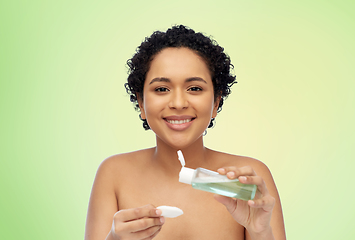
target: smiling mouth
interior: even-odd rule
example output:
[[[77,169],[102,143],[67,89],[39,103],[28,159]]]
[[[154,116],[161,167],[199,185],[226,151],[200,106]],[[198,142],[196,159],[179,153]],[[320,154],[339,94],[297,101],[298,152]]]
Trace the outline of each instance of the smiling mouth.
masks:
[[[171,124],[182,124],[190,122],[196,118],[192,118],[190,119],[176,120],[172,120],[166,119],[164,120]]]

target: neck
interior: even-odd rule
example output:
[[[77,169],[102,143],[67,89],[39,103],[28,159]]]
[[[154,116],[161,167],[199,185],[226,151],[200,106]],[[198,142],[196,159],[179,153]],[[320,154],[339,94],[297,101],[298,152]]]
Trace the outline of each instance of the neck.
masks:
[[[200,167],[204,164],[206,160],[206,156],[208,149],[204,147],[203,142],[203,138],[202,136],[192,144],[188,146],[181,148],[173,147],[167,144],[163,141],[157,137],[156,140],[157,144],[154,155],[154,161],[161,167],[166,171],[180,171],[181,167],[181,163],[178,159],[177,150],[181,150],[184,156],[186,164],[185,166],[191,168],[195,168]]]

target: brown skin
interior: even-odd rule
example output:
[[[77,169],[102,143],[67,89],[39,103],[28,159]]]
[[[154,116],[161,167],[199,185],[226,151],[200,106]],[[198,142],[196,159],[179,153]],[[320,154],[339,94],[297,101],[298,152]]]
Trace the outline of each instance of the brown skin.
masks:
[[[86,239],[103,239],[111,229],[112,223],[112,217],[118,211],[124,209],[133,209],[150,204],[149,208],[165,205],[180,207],[185,213],[173,219],[166,219],[161,229],[158,217],[155,222],[156,230],[161,230],[154,239],[244,239],[244,227],[237,223],[222,204],[216,201],[213,194],[194,189],[189,185],[178,182],[178,175],[180,168],[177,158],[171,160],[177,162],[175,170],[168,171],[163,167],[159,167],[155,155],[156,148],[152,148],[131,153],[113,156],[107,159],[101,164],[96,177],[89,208],[88,219],[92,219],[93,223],[87,222]],[[285,239],[280,201],[271,176],[265,165],[254,159],[226,154],[205,149],[205,164],[198,164],[202,167],[215,170],[225,166],[233,166],[237,167],[252,166],[257,174],[267,180],[266,185],[271,195],[276,199],[271,219],[271,226],[275,239]],[[186,163],[188,167],[195,167],[197,163],[193,164]],[[252,239],[247,232],[246,239]]]
[[[156,137],[157,147],[113,156],[103,161],[97,172],[90,199],[85,236],[85,240],[118,239],[236,239],[285,239],[285,234],[280,200],[272,177],[267,167],[259,161],[254,159],[217,152],[204,147],[202,134],[208,125],[211,118],[216,116],[218,103],[213,94],[213,87],[207,66],[201,58],[189,49],[183,48],[168,48],[159,53],[153,60],[145,82],[143,97],[139,102],[143,118],[146,118]],[[237,200],[194,189],[190,185],[178,182],[178,177],[181,166],[176,153],[180,148],[183,152],[186,162],[186,167],[194,168],[201,167],[217,171],[221,174],[226,174],[231,179],[238,178],[242,183],[258,185],[258,193],[254,201]],[[176,129],[167,123],[166,117],[183,115],[194,117],[185,129]],[[155,208],[162,205],[175,206],[183,210],[184,214],[176,218],[166,219],[160,216],[161,212]],[[163,76],[164,80],[152,81]],[[190,80],[197,77],[199,80]]]

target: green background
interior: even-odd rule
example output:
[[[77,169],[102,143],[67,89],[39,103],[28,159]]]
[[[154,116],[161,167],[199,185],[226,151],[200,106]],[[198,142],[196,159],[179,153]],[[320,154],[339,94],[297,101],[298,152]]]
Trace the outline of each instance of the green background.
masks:
[[[15,1],[0,3],[0,80],[1,134],[0,143],[0,239],[83,239],[87,206],[93,180],[98,166],[102,160],[111,155],[154,146],[155,138],[151,131],[145,132],[123,87],[127,74],[125,64],[142,40],[156,30],[165,30],[175,24],[183,24],[214,37],[225,49],[232,59],[238,81],[217,119],[215,128],[208,131],[205,141],[207,147],[230,153],[249,156],[262,160],[271,169],[281,196],[288,239],[353,239],[355,235],[354,177],[355,141],[354,113],[355,95],[355,1],[281,1],[224,0],[214,1],[203,0],[161,1]]]

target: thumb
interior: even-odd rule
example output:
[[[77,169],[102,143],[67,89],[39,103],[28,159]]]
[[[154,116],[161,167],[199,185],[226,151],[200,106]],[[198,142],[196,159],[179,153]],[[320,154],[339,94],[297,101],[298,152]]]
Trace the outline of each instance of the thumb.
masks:
[[[231,214],[234,212],[237,206],[237,201],[232,198],[220,195],[215,194],[214,197],[217,201],[224,205]]]

